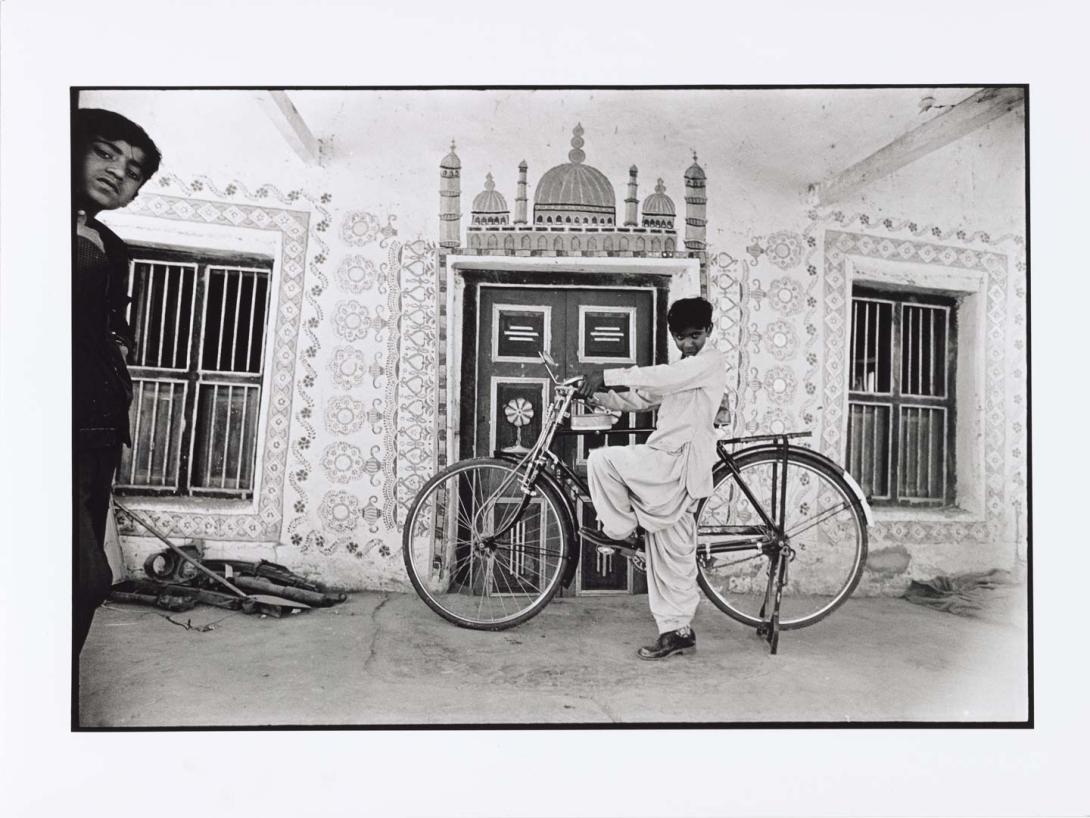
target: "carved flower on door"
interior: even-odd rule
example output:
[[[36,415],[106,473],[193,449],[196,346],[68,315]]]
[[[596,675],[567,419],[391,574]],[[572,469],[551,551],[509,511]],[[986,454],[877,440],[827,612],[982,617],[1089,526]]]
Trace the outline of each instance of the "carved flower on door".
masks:
[[[508,422],[517,427],[521,427],[527,425],[534,417],[534,409],[531,403],[525,398],[519,397],[511,400],[505,405],[504,410],[505,416]]]

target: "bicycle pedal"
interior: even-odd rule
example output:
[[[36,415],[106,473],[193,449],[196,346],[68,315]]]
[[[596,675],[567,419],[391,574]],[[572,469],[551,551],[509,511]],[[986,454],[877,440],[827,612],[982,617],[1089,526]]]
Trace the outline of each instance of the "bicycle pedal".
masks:
[[[608,556],[614,555],[616,552],[616,548],[609,546],[604,546],[600,545],[596,547],[596,552],[601,555]]]

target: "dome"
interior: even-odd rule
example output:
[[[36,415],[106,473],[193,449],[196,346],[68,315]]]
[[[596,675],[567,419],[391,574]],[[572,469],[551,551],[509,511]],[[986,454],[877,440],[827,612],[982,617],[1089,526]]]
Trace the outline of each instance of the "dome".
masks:
[[[686,171],[684,175],[686,179],[701,180],[707,179],[706,178],[705,172],[697,162],[697,156],[694,150],[693,157],[693,163]]]
[[[440,166],[441,168],[450,169],[452,170],[461,168],[461,163],[459,158],[455,152],[455,144],[452,139],[450,153],[441,161]]]
[[[472,213],[491,214],[499,214],[508,212],[507,204],[502,194],[495,190],[495,185],[491,172],[486,175],[485,189],[474,198],[472,208]]]
[[[644,216],[668,216],[672,217],[676,215],[675,205],[670,197],[665,194],[665,187],[662,179],[659,177],[654,193],[647,197],[644,202],[642,208],[642,212]]]
[[[534,199],[535,205],[564,205],[569,209],[591,208],[602,212],[607,211],[611,213],[615,211],[615,196],[612,185],[602,173],[593,167],[574,163],[554,167],[546,172],[536,186]]]
[[[607,220],[612,225],[616,211],[616,201],[613,186],[602,172],[583,163],[586,155],[581,149],[583,144],[581,125],[577,125],[573,132],[568,163],[553,167],[544,174],[535,187],[534,200],[535,222],[542,222],[556,217],[558,221],[596,224]]]
[[[491,172],[486,175],[485,189],[474,198],[472,206],[472,224],[477,225],[506,225],[508,221],[508,206],[502,194],[495,190],[495,185]]]

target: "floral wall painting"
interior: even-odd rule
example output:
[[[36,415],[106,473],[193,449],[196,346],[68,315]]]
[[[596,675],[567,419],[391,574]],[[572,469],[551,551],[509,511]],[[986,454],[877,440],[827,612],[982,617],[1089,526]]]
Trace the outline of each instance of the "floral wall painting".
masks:
[[[813,123],[802,106],[777,108],[787,121],[749,103],[748,116],[729,117],[738,94],[728,89],[695,97],[684,133],[650,95],[576,91],[520,98],[518,91],[485,92],[452,111],[438,93],[406,92],[388,112],[392,129],[347,128],[366,92],[345,91],[337,103],[335,150],[323,166],[304,167],[291,157],[197,152],[191,100],[143,91],[98,92],[87,102],[128,113],[154,131],[189,134],[129,211],[130,221],[153,224],[160,233],[214,235],[239,245],[258,235],[274,258],[262,415],[257,438],[259,479],[252,498],[212,503],[195,497],[134,497],[132,501],[171,536],[204,539],[212,549],[241,550],[290,565],[319,566],[324,577],[347,588],[407,588],[399,556],[401,524],[418,488],[447,461],[458,418],[452,415],[451,368],[461,366],[464,314],[450,312],[460,301],[446,260],[454,255],[517,268],[520,259],[544,260],[570,272],[595,263],[623,265],[637,275],[645,261],[698,263],[698,286],[715,307],[715,342],[728,356],[729,434],[809,431],[806,444],[839,461],[844,457],[852,277],[874,265],[896,266],[922,276],[975,276],[980,319],[965,354],[980,366],[980,419],[979,470],[969,473],[980,499],[971,507],[924,513],[880,511],[871,543],[908,548],[907,577],[1012,564],[1026,549],[1028,502],[1027,336],[1024,187],[1014,177],[985,172],[999,166],[1018,169],[1023,146],[1016,122],[999,120],[971,139],[921,158],[852,200],[815,207],[803,193],[843,157],[812,146],[813,128],[834,129],[844,152],[894,140],[921,115],[910,89],[887,89],[864,105],[832,90],[810,89],[834,112]],[[569,216],[564,202],[536,202],[536,183],[555,167],[595,165],[613,189],[615,222],[576,229],[533,223],[535,203]],[[757,163],[739,160],[738,140],[752,129],[763,129],[751,146],[779,139],[794,162],[771,179]],[[517,99],[532,127],[481,114],[485,100]],[[151,543],[126,528],[127,564],[136,571]],[[442,107],[442,134],[406,124]],[[475,195],[488,192],[483,204],[506,213],[472,213]],[[892,593],[895,584],[873,581],[861,593]],[[940,104],[955,104],[959,89],[946,89]],[[306,110],[324,111],[317,97]],[[490,173],[492,190],[478,190]]]

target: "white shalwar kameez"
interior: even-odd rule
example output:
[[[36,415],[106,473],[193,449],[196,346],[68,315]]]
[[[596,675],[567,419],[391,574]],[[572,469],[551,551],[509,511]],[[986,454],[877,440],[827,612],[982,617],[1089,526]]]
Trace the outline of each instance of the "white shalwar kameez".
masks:
[[[716,459],[714,421],[726,387],[726,357],[708,342],[696,355],[663,365],[604,370],[605,386],[630,386],[627,393],[595,393],[596,403],[620,411],[643,411],[658,407],[656,430],[643,445],[595,448],[588,458],[588,481],[593,504],[605,535],[620,540],[630,535],[638,524],[645,532],[649,605],[660,634],[688,626],[694,616],[699,598],[696,577],[696,528],[694,514],[697,499],[711,495],[713,466]]]

